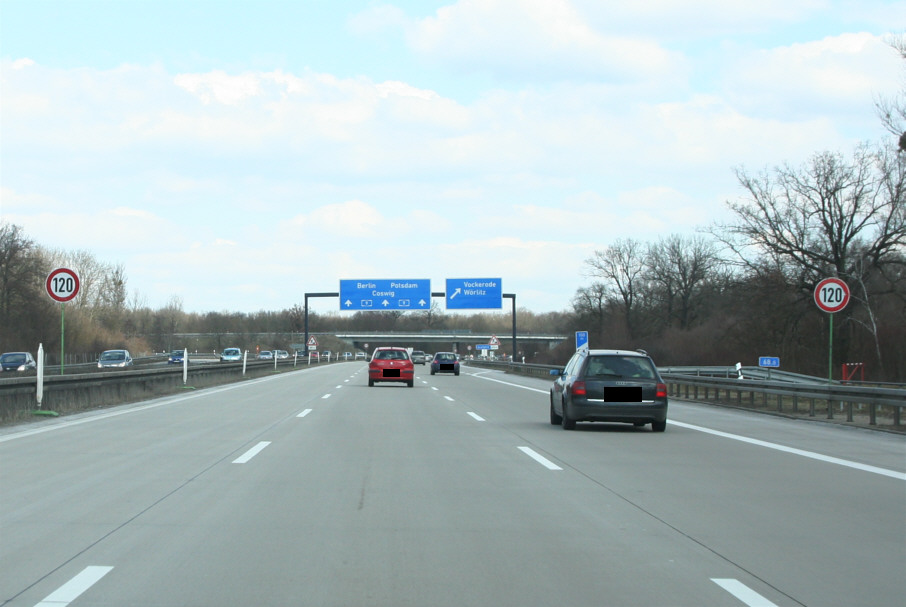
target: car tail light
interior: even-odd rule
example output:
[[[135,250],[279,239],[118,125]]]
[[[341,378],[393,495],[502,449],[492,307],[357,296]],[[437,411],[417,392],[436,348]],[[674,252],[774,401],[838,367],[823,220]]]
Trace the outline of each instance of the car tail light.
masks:
[[[583,396],[587,394],[586,389],[586,383],[583,381],[577,381],[572,385],[572,389],[571,393],[574,395],[583,395]]]
[[[656,398],[667,398],[667,388],[666,384],[658,383],[656,387]]]

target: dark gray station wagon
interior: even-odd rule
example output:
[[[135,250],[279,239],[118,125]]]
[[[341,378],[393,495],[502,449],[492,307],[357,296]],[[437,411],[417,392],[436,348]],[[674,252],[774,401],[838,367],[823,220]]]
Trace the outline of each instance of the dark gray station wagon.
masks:
[[[573,430],[579,421],[631,423],[639,427],[650,423],[654,432],[663,432],[666,427],[668,402],[666,385],[660,376],[652,359],[642,351],[606,350],[582,350],[576,352],[564,368],[550,371],[556,378],[550,390],[550,424],[561,425],[564,429]]]

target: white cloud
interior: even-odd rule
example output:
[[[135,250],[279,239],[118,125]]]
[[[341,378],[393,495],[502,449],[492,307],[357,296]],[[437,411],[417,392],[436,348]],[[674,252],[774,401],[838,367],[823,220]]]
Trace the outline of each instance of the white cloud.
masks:
[[[635,80],[656,75],[666,77],[684,68],[682,58],[650,39],[624,36],[617,32],[602,33],[591,28],[579,12],[566,0],[461,0],[455,4],[438,9],[434,16],[409,22],[406,36],[409,43],[417,52],[435,61],[446,63],[459,69],[494,71],[498,76],[508,79],[516,74],[535,78],[566,79],[595,76],[625,80]]]
[[[31,66],[35,64],[33,60],[29,58],[22,58],[11,61],[11,69],[17,70],[24,69]]]
[[[314,210],[303,222],[310,236],[322,231],[335,236],[346,236],[350,238],[377,236],[385,225],[385,219],[377,209],[367,203],[357,200],[327,205]]]
[[[902,59],[879,37],[866,33],[848,33],[819,40],[751,52],[732,65],[726,75],[724,85],[730,99],[742,109],[755,115],[816,116],[843,111],[859,111],[873,118],[872,103],[877,94],[893,94],[901,88]]]
[[[260,94],[259,78],[253,74],[243,74],[236,76],[231,76],[220,70],[216,70],[205,74],[179,74],[173,79],[176,85],[195,95],[206,105],[214,101],[228,105],[236,105],[249,98]]]
[[[646,0],[642,2],[602,2],[598,0],[574,0],[574,4],[583,17],[596,27],[606,30],[623,32],[627,35],[642,33],[668,40],[699,40],[704,36],[732,37],[739,34],[761,31],[811,19],[826,13],[831,9],[829,0],[698,0]]]

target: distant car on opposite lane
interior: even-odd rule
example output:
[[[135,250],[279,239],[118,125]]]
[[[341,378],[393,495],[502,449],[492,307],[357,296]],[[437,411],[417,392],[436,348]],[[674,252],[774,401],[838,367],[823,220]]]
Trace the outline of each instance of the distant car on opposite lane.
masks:
[[[168,358],[168,364],[182,364],[183,362],[185,352],[182,348],[178,350],[172,350]]]
[[[460,363],[456,354],[452,352],[436,352],[430,364],[431,376],[440,373],[452,373],[457,376],[460,374]]]
[[[283,350],[275,350],[274,352],[274,356],[278,359],[287,359],[289,358],[289,354],[287,351]]]
[[[26,371],[36,369],[36,362],[33,357],[29,352],[10,352],[0,355],[0,371]]]
[[[406,383],[409,388],[414,387],[414,366],[406,349],[398,347],[377,347],[369,364],[369,375],[368,386],[373,388],[376,382],[393,382]]]
[[[639,427],[650,423],[654,432],[663,432],[666,427],[668,403],[667,388],[651,358],[644,351],[604,350],[583,350],[575,353],[564,368],[550,371],[556,377],[550,391],[550,423],[571,431],[579,421],[631,423]]]
[[[268,350],[264,350],[259,352],[257,356],[257,360],[273,360],[274,356],[273,352]]]
[[[242,360],[242,351],[238,348],[233,347],[229,347],[224,349],[220,356],[220,362],[233,362]]]
[[[102,351],[97,364],[98,368],[112,368],[133,366],[133,360],[128,350],[121,349]]]

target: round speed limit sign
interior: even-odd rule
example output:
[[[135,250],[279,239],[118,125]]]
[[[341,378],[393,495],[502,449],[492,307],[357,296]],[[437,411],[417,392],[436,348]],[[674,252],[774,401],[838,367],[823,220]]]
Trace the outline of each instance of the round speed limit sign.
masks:
[[[826,278],[818,283],[814,292],[814,298],[817,305],[821,310],[830,313],[835,313],[845,308],[848,304],[850,297],[850,291],[847,285],[843,280],[836,278]]]
[[[79,292],[80,284],[79,276],[75,271],[68,268],[57,268],[48,275],[46,282],[46,288],[47,292],[51,298],[58,302],[65,303],[75,298]]]

